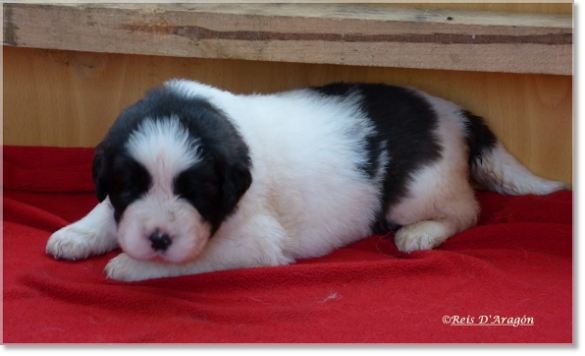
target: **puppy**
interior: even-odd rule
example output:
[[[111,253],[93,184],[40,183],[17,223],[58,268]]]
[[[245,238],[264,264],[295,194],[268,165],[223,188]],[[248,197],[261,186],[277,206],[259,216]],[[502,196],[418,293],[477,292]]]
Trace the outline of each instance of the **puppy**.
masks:
[[[449,102],[412,89],[378,84],[335,84],[268,95],[237,95],[192,81],[172,80],[146,94],[144,98],[124,111],[96,149],[93,172],[99,204],[84,218],[54,233],[48,241],[47,253],[59,259],[75,260],[106,253],[119,247],[124,251],[108,263],[105,269],[108,278],[123,281],[134,281],[239,268],[286,265],[298,259],[322,256],[335,249],[382,231],[396,229],[395,244],[403,252],[432,249],[453,235],[476,225],[479,208],[469,181],[469,174],[488,189],[507,194],[546,194],[568,188],[565,184],[546,180],[533,175],[507,152],[481,118]]]

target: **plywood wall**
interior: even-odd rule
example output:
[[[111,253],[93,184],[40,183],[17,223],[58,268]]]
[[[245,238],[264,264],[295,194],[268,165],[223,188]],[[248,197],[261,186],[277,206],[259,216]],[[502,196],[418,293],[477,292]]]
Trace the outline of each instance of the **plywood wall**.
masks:
[[[572,118],[572,76],[564,76],[423,70],[223,60],[75,52],[4,47],[4,143],[8,145],[31,145],[73,147],[88,147],[97,145],[121,110],[141,97],[145,90],[170,78],[183,77],[197,80],[239,93],[259,92],[263,93],[340,81],[355,81],[378,82],[415,87],[455,102],[485,118],[508,149],[537,174],[566,182],[572,182],[573,141]]]

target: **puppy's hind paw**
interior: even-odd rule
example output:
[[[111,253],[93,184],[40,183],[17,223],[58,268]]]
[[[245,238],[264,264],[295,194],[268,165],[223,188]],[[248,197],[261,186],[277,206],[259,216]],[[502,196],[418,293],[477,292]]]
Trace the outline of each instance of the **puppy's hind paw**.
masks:
[[[436,221],[420,221],[416,223],[402,227],[395,235],[395,242],[398,249],[403,252],[408,253],[421,250],[429,250],[438,246],[454,233],[454,232],[447,228],[446,224]]]

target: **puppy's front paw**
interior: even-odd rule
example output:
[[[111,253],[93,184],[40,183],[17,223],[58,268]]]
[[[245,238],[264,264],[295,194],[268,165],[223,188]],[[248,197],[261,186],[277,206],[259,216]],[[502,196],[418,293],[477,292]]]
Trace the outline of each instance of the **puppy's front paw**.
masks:
[[[157,262],[134,260],[125,253],[121,253],[121,254],[109,261],[109,262],[106,266],[104,271],[109,279],[125,282],[130,282],[143,280],[162,277],[166,277],[165,270],[165,264]]]
[[[76,227],[75,224],[64,227],[53,234],[49,239],[46,248],[46,252],[58,259],[73,260],[85,259],[91,256],[102,254],[116,248],[116,243],[112,241],[112,237],[102,237],[99,233]]]

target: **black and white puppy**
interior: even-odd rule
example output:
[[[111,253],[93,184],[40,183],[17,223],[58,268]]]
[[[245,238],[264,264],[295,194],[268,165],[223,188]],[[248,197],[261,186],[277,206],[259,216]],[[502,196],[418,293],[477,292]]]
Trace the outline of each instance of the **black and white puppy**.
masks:
[[[96,150],[93,172],[99,204],[86,217],[54,233],[48,241],[47,252],[57,258],[74,260],[105,253],[119,247],[124,251],[108,263],[105,270],[109,278],[125,281],[184,275],[236,268],[284,265],[299,259],[325,255],[335,249],[384,230],[396,229],[395,242],[399,250],[407,252],[434,248],[456,233],[474,226],[478,216],[478,205],[468,179],[470,174],[487,188],[506,194],[546,194],[568,187],[562,183],[549,181],[533,175],[507,152],[480,118],[449,102],[412,89],[378,84],[335,84],[268,95],[237,95],[192,81],[173,80],[150,92],[141,100],[123,112]]]

